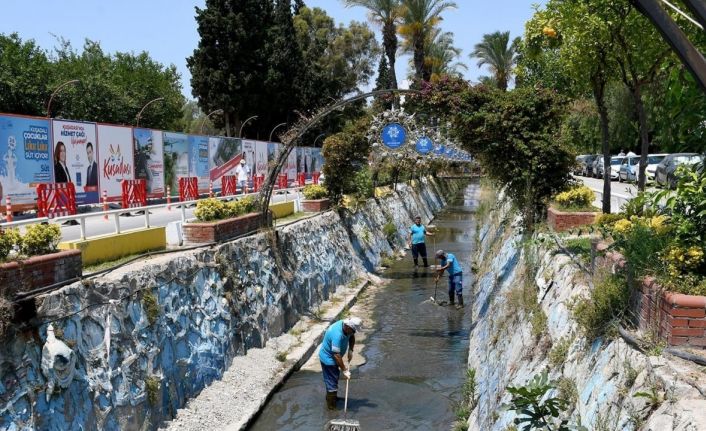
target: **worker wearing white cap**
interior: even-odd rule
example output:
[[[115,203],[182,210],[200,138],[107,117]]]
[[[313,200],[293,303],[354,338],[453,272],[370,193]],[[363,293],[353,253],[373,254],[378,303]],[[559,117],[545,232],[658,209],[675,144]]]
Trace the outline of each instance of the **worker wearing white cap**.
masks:
[[[240,159],[240,164],[236,167],[235,172],[237,177],[238,185],[241,189],[242,193],[248,193],[248,182],[251,172],[250,167],[246,163],[244,156]]]
[[[343,357],[348,351],[348,361],[351,361],[355,344],[355,333],[361,330],[362,326],[362,322],[360,318],[356,317],[351,317],[346,319],[338,321],[329,327],[324,336],[319,352],[319,356],[322,368],[323,378],[326,390],[326,402],[328,409],[335,411],[336,407],[338,384],[341,371],[346,379],[351,379],[351,373],[344,363]]]

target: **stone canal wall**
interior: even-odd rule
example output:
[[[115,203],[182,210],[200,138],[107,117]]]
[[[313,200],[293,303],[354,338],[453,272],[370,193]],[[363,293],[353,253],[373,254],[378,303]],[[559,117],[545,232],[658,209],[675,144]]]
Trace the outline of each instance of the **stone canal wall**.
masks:
[[[429,179],[415,185],[402,185],[391,195],[362,204],[356,211],[330,211],[280,228],[211,247],[176,252],[142,260],[93,279],[78,282],[37,299],[33,323],[16,328],[0,342],[0,429],[23,430],[55,430],[78,429],[135,430],[153,429],[173,417],[176,411],[213,381],[220,378],[235,357],[254,347],[260,347],[293,326],[303,314],[315,309],[338,285],[345,285],[378,266],[382,255],[390,254],[406,240],[406,228],[414,215],[421,215],[426,223],[445,203],[445,198],[458,190],[462,182],[442,182]]]
[[[551,394],[569,400],[564,415],[572,425],[580,421],[588,430],[703,430],[706,423],[706,375],[694,363],[676,358],[657,348],[643,352],[634,348],[618,335],[590,340],[582,336],[572,315],[571,306],[576,297],[587,295],[591,288],[590,278],[569,255],[562,253],[550,236],[536,236],[530,239],[523,238],[518,220],[509,205],[500,203],[484,214],[485,221],[479,221],[477,258],[474,264],[478,271],[474,292],[474,314],[475,324],[470,336],[469,367],[475,369],[476,390],[468,425],[470,430],[492,430],[503,431],[513,429],[514,412],[503,408],[511,399],[505,388],[509,386],[523,386],[534,376],[546,370],[557,387]],[[521,294],[528,285],[533,312],[528,314]]]

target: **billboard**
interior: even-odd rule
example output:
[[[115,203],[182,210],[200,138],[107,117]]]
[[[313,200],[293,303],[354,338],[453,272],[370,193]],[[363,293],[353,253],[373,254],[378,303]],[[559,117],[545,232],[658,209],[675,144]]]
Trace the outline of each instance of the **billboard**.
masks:
[[[98,154],[100,155],[97,167],[98,173],[95,173],[95,160],[87,169],[87,184],[95,182],[94,174],[97,178],[101,193],[105,189],[110,200],[117,200],[121,198],[122,192],[122,181],[134,179],[133,133],[131,128],[127,127],[104,125],[98,125]]]
[[[242,147],[241,140],[237,138],[217,137],[209,137],[209,175],[210,179],[213,183],[214,190],[221,190],[221,178],[225,175],[235,175],[235,170],[242,156]]]
[[[288,180],[295,181],[297,176],[297,170],[298,152],[297,148],[293,148],[288,155],[287,162],[285,166],[285,172],[288,176]]]
[[[311,172],[322,172],[323,168],[324,161],[321,148],[311,148],[311,160],[312,158],[311,167]]]
[[[189,135],[190,163],[190,176],[198,178],[198,187],[199,193],[207,193],[209,189],[209,139],[207,136],[193,135]]]
[[[244,140],[242,142],[243,154],[246,161],[246,165],[249,167],[251,175],[256,175],[257,170],[256,147],[256,141]]]
[[[149,197],[161,197],[165,196],[164,173],[163,136],[161,131],[146,129],[133,129],[133,133],[135,169],[135,179],[146,179],[146,189]]]
[[[54,153],[54,181],[58,183],[73,182],[76,190],[76,204],[83,204],[98,203],[99,197],[97,177],[92,174],[92,167],[96,167],[96,161],[98,157],[96,133],[96,125],[91,123],[57,120],[52,120],[53,149]],[[88,173],[92,176],[87,178]]]
[[[255,141],[256,161],[256,169],[255,174],[257,175],[266,176],[268,169],[268,142]]]
[[[21,207],[32,206],[36,205],[36,184],[53,182],[51,150],[50,143],[50,125],[49,120],[37,118],[6,116],[0,116],[0,199],[4,204],[5,196],[10,196],[13,204]]]
[[[309,179],[311,174],[312,160],[312,148],[308,147],[297,147],[297,173],[306,173]]]
[[[190,155],[189,146],[189,140],[187,135],[179,133],[167,132],[163,132],[164,158],[164,164],[165,186],[170,186],[172,195],[179,195],[178,180],[181,177],[190,177],[189,164]]]

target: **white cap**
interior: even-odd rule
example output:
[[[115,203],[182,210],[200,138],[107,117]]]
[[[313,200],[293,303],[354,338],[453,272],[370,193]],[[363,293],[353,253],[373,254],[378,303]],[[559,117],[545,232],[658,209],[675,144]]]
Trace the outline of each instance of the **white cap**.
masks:
[[[362,321],[360,318],[356,317],[351,317],[343,320],[344,325],[345,325],[351,328],[355,332],[359,332],[362,328]]]
[[[240,164],[245,164],[246,162],[244,158],[240,160]]]

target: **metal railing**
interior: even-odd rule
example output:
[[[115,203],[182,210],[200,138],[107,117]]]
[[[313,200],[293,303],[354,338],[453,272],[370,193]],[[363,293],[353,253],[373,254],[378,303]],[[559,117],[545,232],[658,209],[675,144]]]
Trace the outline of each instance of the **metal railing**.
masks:
[[[44,217],[33,218],[4,223],[0,223],[0,229],[19,228],[32,224],[51,223],[61,224],[67,222],[77,221],[80,227],[80,239],[84,240],[88,238],[86,225],[86,220],[90,218],[107,217],[113,217],[114,230],[113,234],[121,234],[121,229],[120,216],[132,213],[140,213],[144,218],[144,228],[150,228],[150,210],[159,210],[173,207],[178,208],[181,213],[181,221],[186,223],[187,219],[186,211],[188,206],[196,205],[199,200],[207,199],[207,197],[194,200],[179,202],[149,205],[140,207],[124,208],[105,211],[99,211],[66,216],[61,216],[52,218]],[[284,194],[284,202],[289,202],[289,193],[295,193],[298,195],[303,186],[275,190],[275,196]],[[249,193],[229,196],[214,196],[213,199],[224,200],[238,200],[249,196],[254,197],[260,193]],[[293,199],[297,201],[298,197]]]

